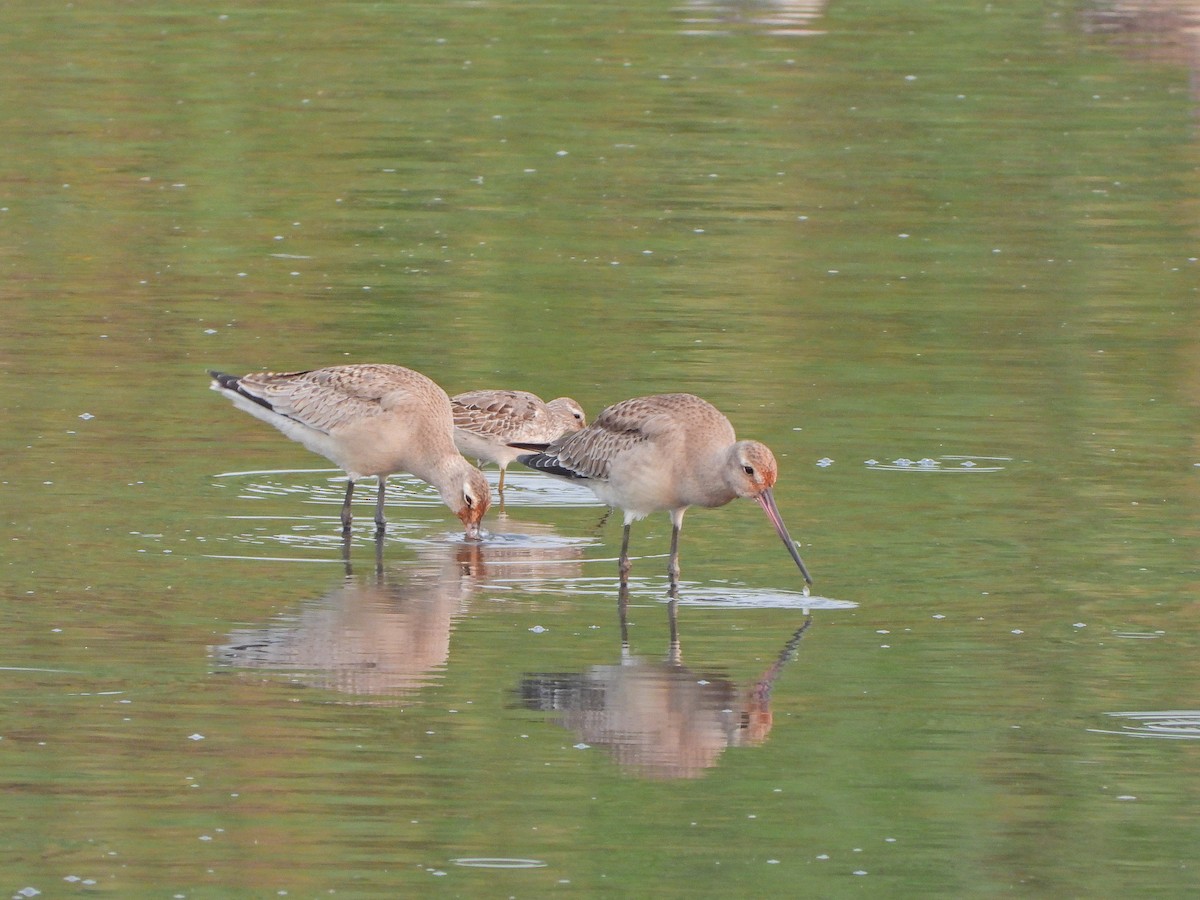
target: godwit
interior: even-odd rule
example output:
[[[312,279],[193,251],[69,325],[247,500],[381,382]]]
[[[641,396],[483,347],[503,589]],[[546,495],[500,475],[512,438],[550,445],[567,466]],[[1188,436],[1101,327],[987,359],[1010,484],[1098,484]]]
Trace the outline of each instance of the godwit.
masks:
[[[227,396],[236,406],[279,429],[282,433],[345,469],[349,480],[340,516],[345,532],[351,527],[351,502],[356,480],[373,475],[379,480],[375,519],[378,529],[383,531],[386,478],[391,473],[407,472],[436,487],[443,501],[463,523],[468,539],[478,539],[481,519],[490,505],[490,490],[484,475],[457,452],[453,439],[453,423],[449,398],[439,386],[421,373],[394,364],[354,364],[293,373],[251,373],[242,377],[210,371],[213,389]]]
[[[564,434],[583,428],[586,424],[585,412],[575,400],[563,396],[546,403],[534,393],[510,390],[476,390],[455,395],[451,399],[454,422],[454,440],[459,451],[466,457],[498,464],[500,469],[499,492],[503,493],[506,467],[524,451],[509,445],[515,443],[546,444]]]
[[[737,497],[752,498],[763,508],[807,583],[813,582],[780,515],[771,490],[777,479],[777,464],[769,448],[757,441],[737,441],[729,420],[711,404],[691,394],[681,393],[632,398],[604,409],[590,426],[559,438],[543,447],[526,446],[539,452],[519,455],[517,460],[532,468],[586,484],[602,501],[625,512],[619,568],[622,583],[626,581],[631,567],[628,551],[631,523],[653,512],[668,511],[673,525],[668,570],[672,584],[679,578],[678,540],[684,514],[689,506],[721,507]]]

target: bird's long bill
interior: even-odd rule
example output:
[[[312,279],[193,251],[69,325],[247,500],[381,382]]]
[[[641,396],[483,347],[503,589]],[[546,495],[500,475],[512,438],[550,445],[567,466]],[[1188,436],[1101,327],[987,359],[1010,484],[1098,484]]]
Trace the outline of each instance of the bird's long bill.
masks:
[[[773,525],[798,567],[806,582],[812,584],[812,579],[782,519],[770,489],[763,491],[755,497],[756,502],[760,505]]]

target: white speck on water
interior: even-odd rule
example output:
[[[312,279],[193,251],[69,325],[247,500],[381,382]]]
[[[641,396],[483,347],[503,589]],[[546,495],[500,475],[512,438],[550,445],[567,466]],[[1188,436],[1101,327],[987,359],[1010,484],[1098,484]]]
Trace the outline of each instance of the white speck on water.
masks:
[[[896,843],[897,839],[893,837],[887,837],[886,839],[885,837],[885,842],[892,843]]]
[[[1015,635],[1020,635],[1024,633],[1025,632],[1021,629],[1013,629],[1011,633]]]
[[[213,837],[210,835],[200,835],[199,840],[207,842],[212,841]]]
[[[878,634],[889,634],[891,630],[885,629],[877,629],[876,632]]]
[[[777,859],[768,859],[766,864],[779,864],[780,861]]]
[[[830,855],[822,853],[824,854],[818,854],[816,857],[817,860],[830,860]]]
[[[209,328],[204,330],[204,333],[209,335],[216,334],[219,332],[215,329]]]
[[[1119,801],[1134,801],[1138,799],[1135,795],[1120,795],[1115,798]]]
[[[78,418],[85,421],[88,421],[96,417],[93,414],[86,412],[79,415]]]
[[[540,625],[536,625],[529,628],[528,630],[533,633],[538,634],[545,633],[548,629]]]
[[[22,897],[34,897],[40,895],[42,892],[38,889],[30,886],[21,889],[17,891],[16,895]]]
[[[934,614],[933,613],[932,618],[938,620],[944,619],[947,617],[943,614]]]
[[[824,457],[817,461],[816,465],[820,467],[826,467],[830,466],[835,462],[832,458]]]
[[[204,740],[205,736],[199,733],[194,733],[188,736],[188,740],[197,741]]]
[[[875,466],[879,465],[879,461],[873,458],[867,460],[864,464],[868,466]]]
[[[558,150],[555,155],[559,157],[564,157],[568,155],[568,151],[564,150]]]
[[[1073,627],[1078,628],[1083,628],[1087,627],[1085,623],[1079,622],[1075,622],[1077,623],[1073,623]]]
[[[581,750],[591,749],[590,745],[584,742],[580,742],[574,745],[573,744],[574,749]]]
[[[864,876],[868,874],[867,870],[858,869],[860,870],[855,870],[852,874],[859,876]]]

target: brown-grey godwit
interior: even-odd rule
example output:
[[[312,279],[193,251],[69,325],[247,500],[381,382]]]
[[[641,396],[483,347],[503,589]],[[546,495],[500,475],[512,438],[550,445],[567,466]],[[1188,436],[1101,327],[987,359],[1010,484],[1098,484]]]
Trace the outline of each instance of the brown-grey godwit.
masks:
[[[498,491],[503,493],[506,467],[525,451],[511,446],[513,442],[538,444],[547,443],[564,434],[583,428],[586,424],[585,412],[576,401],[567,397],[559,397],[547,403],[533,393],[511,390],[476,390],[451,396],[454,421],[454,440],[459,451],[466,457],[497,464],[500,469]]]
[[[622,583],[626,581],[631,567],[628,550],[631,523],[655,512],[668,511],[673,525],[668,570],[672,584],[680,577],[678,543],[683,516],[689,506],[720,507],[738,497],[753,499],[761,506],[808,584],[812,580],[783,521],[771,492],[777,478],[777,462],[768,447],[756,441],[738,441],[729,420],[709,402],[688,393],[672,393],[629,399],[605,408],[591,425],[541,446],[525,445],[538,451],[517,456],[523,465],[585,484],[604,502],[625,512],[619,568]]]
[[[443,501],[461,521],[470,540],[479,538],[481,520],[490,505],[490,489],[482,473],[459,454],[453,442],[453,422],[449,397],[436,383],[418,372],[395,364],[353,364],[292,373],[253,373],[240,377],[211,371],[211,388],[228,397],[237,407],[266,422],[315,453],[324,456],[346,471],[349,481],[340,516],[344,531],[351,527],[351,502],[356,480],[372,475],[379,479],[375,518],[378,529],[383,530],[386,480],[391,473],[406,472],[436,487]]]

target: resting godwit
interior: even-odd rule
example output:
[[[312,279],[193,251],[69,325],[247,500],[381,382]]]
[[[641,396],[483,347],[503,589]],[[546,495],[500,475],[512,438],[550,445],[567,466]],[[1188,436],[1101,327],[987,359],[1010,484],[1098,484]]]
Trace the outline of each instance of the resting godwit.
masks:
[[[668,511],[673,525],[668,570],[672,584],[679,578],[678,542],[683,518],[688,506],[721,507],[737,497],[754,499],[767,515],[807,583],[812,580],[782,520],[771,490],[777,479],[777,463],[768,447],[756,441],[737,441],[731,424],[719,410],[699,397],[682,392],[629,399],[605,408],[591,425],[553,441],[543,447],[525,446],[540,452],[518,455],[518,460],[529,467],[572,480],[582,481],[604,502],[625,512],[619,571],[624,584],[631,567],[628,551],[631,523],[657,511]]]
[[[436,487],[443,501],[463,523],[468,539],[478,539],[481,519],[490,505],[490,490],[484,475],[457,452],[453,440],[453,423],[449,398],[441,388],[426,376],[401,366],[381,364],[354,364],[293,373],[252,373],[241,377],[211,371],[211,388],[225,395],[239,408],[272,425],[313,452],[326,457],[346,471],[349,480],[340,516],[344,531],[351,529],[351,502],[356,480],[373,475],[379,480],[375,519],[378,529],[383,531],[386,478],[390,473],[407,472]]]
[[[575,400],[563,396],[546,403],[534,393],[510,390],[477,390],[456,395],[451,398],[454,422],[454,441],[459,451],[466,457],[498,464],[500,469],[499,492],[504,490],[505,471],[508,465],[525,451],[510,446],[513,442],[540,444],[549,442],[562,435],[583,428],[586,424],[585,412]]]

